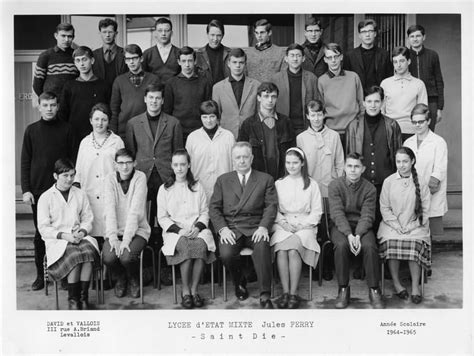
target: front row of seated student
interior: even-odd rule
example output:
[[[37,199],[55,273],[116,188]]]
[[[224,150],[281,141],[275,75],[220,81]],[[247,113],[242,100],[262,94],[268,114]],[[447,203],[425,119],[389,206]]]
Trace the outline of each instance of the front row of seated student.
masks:
[[[198,292],[198,286],[205,264],[212,263],[215,259],[215,253],[216,248],[212,232],[208,229],[209,215],[206,194],[202,185],[194,177],[191,171],[191,158],[185,149],[179,149],[172,154],[171,166],[173,171],[169,179],[159,189],[157,197],[158,222],[163,230],[163,252],[169,265],[179,265],[182,279],[182,306],[187,309],[203,306],[203,301]]]

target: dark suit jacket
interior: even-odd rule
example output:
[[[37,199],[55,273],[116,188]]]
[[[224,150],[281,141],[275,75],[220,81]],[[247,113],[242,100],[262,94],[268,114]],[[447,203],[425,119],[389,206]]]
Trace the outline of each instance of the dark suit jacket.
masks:
[[[252,168],[262,172],[268,172],[265,153],[266,149],[262,124],[263,125],[257,112],[256,114],[246,119],[241,125],[237,141],[248,141],[252,147],[253,159]],[[287,149],[296,145],[295,139],[295,135],[292,124],[289,118],[281,113],[277,113],[278,119],[275,126],[277,131],[278,154],[279,158],[278,165],[278,177],[272,177],[275,179],[282,177],[285,173],[285,155]]]
[[[214,78],[212,78],[212,74],[210,66],[210,60],[206,50],[206,46],[196,49],[196,60],[197,72],[206,77],[211,82],[213,86],[218,81],[214,81]],[[228,66],[227,67],[227,62],[228,56],[231,50],[229,47],[223,46],[223,55],[222,59],[224,64],[224,77],[227,78],[230,74],[230,70]]]
[[[216,232],[220,231],[223,227],[228,227],[235,233],[237,238],[244,236],[251,236],[259,226],[267,228],[270,234],[277,212],[278,200],[273,178],[268,174],[254,170],[253,169],[243,191],[236,171],[226,173],[218,177],[215,185],[213,194],[210,201],[209,214]]]
[[[313,73],[319,78],[322,75],[327,72],[328,68],[326,63],[324,61],[324,44],[321,45],[321,48],[316,58],[313,60],[311,53],[309,49],[304,46],[306,42],[301,45],[305,48],[304,49],[305,61],[303,62],[302,67],[305,70],[311,71]]]
[[[95,60],[93,66],[93,73],[101,79],[105,79],[104,55],[102,46],[99,48],[94,50],[93,53]],[[117,73],[117,76],[127,72],[128,68],[124,60],[124,50],[121,46],[117,46],[117,51],[115,59],[115,65]]]
[[[368,89],[367,84],[367,79],[365,75],[364,66],[362,56],[362,50],[360,45],[351,51],[344,55],[343,64],[344,69],[356,72],[360,79],[365,92]],[[375,78],[377,85],[380,85],[383,79],[393,76],[394,71],[392,62],[389,54],[386,50],[379,47],[375,47],[375,66],[376,78]]]
[[[126,135],[126,147],[136,154],[137,169],[144,172],[148,180],[155,165],[162,181],[164,182],[171,176],[171,158],[174,151],[179,148],[183,148],[183,138],[181,126],[176,118],[163,112],[160,115],[157,131],[154,140],[152,134],[146,112],[131,119],[127,122]]]

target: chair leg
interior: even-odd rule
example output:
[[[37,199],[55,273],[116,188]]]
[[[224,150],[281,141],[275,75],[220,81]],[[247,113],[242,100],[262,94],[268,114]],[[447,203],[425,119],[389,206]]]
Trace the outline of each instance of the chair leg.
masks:
[[[226,275],[226,270],[224,262],[222,265],[222,272],[223,276],[222,280],[223,286],[224,302],[227,302],[227,292]]]
[[[55,281],[54,283],[55,285],[55,292],[56,306],[56,310],[59,310],[59,304],[58,287],[58,282]]]
[[[211,265],[211,299],[215,299],[214,280],[214,262],[212,262]]]
[[[382,290],[381,293],[383,297],[385,294],[385,280],[384,276],[385,270],[385,265],[384,261],[382,261],[381,266],[381,288]]]
[[[144,299],[143,282],[143,249],[140,254],[140,274],[139,276],[140,290],[141,304],[144,304]]]
[[[157,283],[156,266],[156,257],[155,250],[151,247],[152,256],[152,260],[153,276],[153,288],[156,289],[157,289]]]
[[[105,304],[105,297],[104,284],[104,280],[106,273],[104,273],[104,271],[103,256],[101,252],[100,259],[100,280],[101,298],[101,304]]]
[[[421,270],[421,296],[424,297],[424,290],[425,274],[425,269],[422,265]]]
[[[157,275],[158,273],[157,280],[157,286],[158,290],[161,290],[161,259],[162,253],[161,248],[158,253],[158,262]]]
[[[48,278],[49,280],[47,265],[46,254],[43,260],[44,279],[44,281],[45,295],[48,296]]]
[[[276,275],[275,265],[272,266],[272,271],[271,288],[271,293],[270,297],[273,298],[274,298],[275,291]]]
[[[172,272],[173,290],[174,304],[177,304],[177,293],[176,278],[175,265],[172,265]]]
[[[309,265],[309,301],[312,301],[312,271],[313,269],[311,265]]]

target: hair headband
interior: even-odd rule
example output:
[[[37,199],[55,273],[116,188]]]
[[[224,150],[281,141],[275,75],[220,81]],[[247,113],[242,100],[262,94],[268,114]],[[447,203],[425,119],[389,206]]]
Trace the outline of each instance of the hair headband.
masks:
[[[287,152],[293,151],[298,152],[304,160],[305,156],[305,155],[303,151],[303,150],[299,149],[301,148],[296,147],[293,147],[289,148],[286,152],[287,155],[289,153]]]

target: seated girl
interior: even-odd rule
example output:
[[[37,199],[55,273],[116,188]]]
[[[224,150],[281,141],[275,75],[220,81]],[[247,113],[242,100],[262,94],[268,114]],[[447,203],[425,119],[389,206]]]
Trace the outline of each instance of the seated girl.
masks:
[[[92,237],[88,235],[92,227],[93,215],[85,192],[74,186],[75,169],[73,163],[66,159],[60,159],[55,162],[53,175],[56,182],[53,186],[41,195],[38,204],[38,227],[42,238],[45,242],[48,272],[55,282],[67,277],[69,297],[68,298],[69,310],[89,310],[88,295],[89,286],[94,263],[99,263],[99,252],[97,241]]]
[[[287,150],[285,160],[286,176],[274,183],[278,194],[279,207],[270,243],[274,247],[280,279],[282,284],[283,293],[277,304],[279,308],[297,309],[299,305],[299,300],[297,292],[303,262],[315,269],[317,263],[320,247],[316,239],[317,227],[321,217],[322,211],[320,190],[316,181],[309,177],[304,153],[301,149],[294,147]]]
[[[391,273],[396,294],[400,298],[406,300],[410,296],[400,281],[398,272],[400,260],[408,260],[412,283],[411,297],[412,303],[419,304],[422,300],[419,284],[422,266],[429,268],[431,264],[430,234],[429,223],[430,193],[428,187],[419,183],[418,175],[414,165],[416,161],[414,152],[409,147],[403,147],[396,151],[396,160],[397,172],[386,178],[383,184],[380,199],[380,207],[383,220],[380,225],[378,232],[378,239],[380,239],[380,255],[383,260],[388,260],[388,266]]]
[[[157,215],[158,221],[163,231],[164,244],[162,250],[169,265],[179,265],[182,279],[182,304],[184,308],[203,307],[203,301],[198,292],[198,286],[205,263],[209,264],[215,260],[215,243],[211,232],[207,227],[209,219],[206,195],[201,184],[195,180],[191,171],[190,157],[185,149],[180,149],[173,153],[171,166],[173,171],[169,180],[159,188],[157,199],[158,211]]]
[[[115,285],[115,294],[119,299],[126,294],[128,282],[130,286],[130,295],[134,298],[140,297],[139,278],[139,259],[141,251],[146,247],[151,231],[150,227],[147,221],[146,206],[147,186],[146,175],[142,172],[134,169],[136,165],[134,153],[122,147],[115,155],[115,171],[108,175],[105,180],[105,240],[103,248],[103,261],[110,269],[117,281]]]

